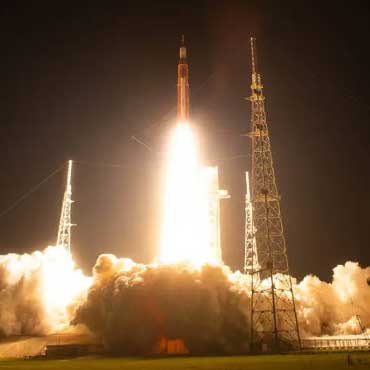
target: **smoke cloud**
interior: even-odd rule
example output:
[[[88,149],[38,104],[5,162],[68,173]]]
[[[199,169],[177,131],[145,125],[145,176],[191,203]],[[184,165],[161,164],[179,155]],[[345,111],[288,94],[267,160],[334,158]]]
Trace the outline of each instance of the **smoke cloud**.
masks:
[[[62,247],[48,247],[44,251],[21,255],[11,254],[0,256],[0,337],[15,335],[42,335],[62,331],[78,324],[84,325],[101,337],[109,351],[134,354],[141,353],[151,353],[160,338],[182,339],[191,353],[237,353],[248,349],[250,316],[250,290],[247,277],[239,272],[233,272],[226,266],[203,265],[200,269],[185,264],[163,265],[145,265],[135,263],[131,260],[107,254],[99,256],[93,270],[93,277],[86,277],[76,268],[72,259]],[[358,335],[361,331],[356,315],[359,315],[365,327],[370,328],[370,267],[363,268],[356,262],[347,262],[334,268],[332,282],[323,282],[316,276],[308,275],[299,283],[293,281],[299,322],[302,337]]]
[[[91,282],[91,278],[84,277],[81,271],[75,268],[74,263],[63,247],[48,247],[42,252],[36,251],[31,254],[10,254],[0,256],[0,337],[15,335],[40,335],[52,333],[68,328],[70,316],[73,315],[74,309],[79,301],[85,299],[83,298]]]
[[[321,281],[318,277],[310,275],[306,276],[299,284],[295,286],[295,292],[297,304],[300,327],[303,336],[339,335],[360,334],[361,332],[356,316],[359,315],[365,327],[370,328],[370,287],[367,281],[370,275],[370,267],[365,268],[361,268],[359,264],[354,262],[347,262],[343,265],[339,265],[333,269],[333,276],[332,283],[328,283]]]
[[[196,353],[208,352],[227,353],[240,352],[248,348],[250,311],[250,300],[248,279],[239,272],[231,272],[228,267],[204,265],[200,270],[184,265],[139,265],[127,259],[118,259],[110,254],[100,256],[94,269],[94,280],[86,301],[78,310],[73,323],[85,323],[91,330],[101,335],[109,349],[119,352],[138,353],[147,353],[152,351],[159,338],[183,339],[191,352]],[[370,326],[369,304],[370,300],[370,289],[367,280],[370,275],[370,268],[361,268],[358,263],[348,262],[333,269],[333,282],[327,283],[312,275],[307,276],[299,283],[293,282],[299,323],[302,337],[333,335],[361,334],[361,329],[355,315],[359,315],[366,328]]]
[[[224,352],[228,353],[239,352],[246,349],[248,344],[248,316],[245,309],[248,305],[248,295],[244,284],[239,282],[244,278],[241,274],[234,274],[225,266],[213,266],[205,265],[199,270],[186,265],[140,265],[126,259],[117,259],[111,255],[100,256],[94,269],[94,282],[89,292],[87,301],[77,311],[74,323],[82,323],[101,335],[109,349],[116,352],[125,352],[133,354],[153,352],[155,343],[162,337],[184,340],[188,349],[193,353],[210,352]]]

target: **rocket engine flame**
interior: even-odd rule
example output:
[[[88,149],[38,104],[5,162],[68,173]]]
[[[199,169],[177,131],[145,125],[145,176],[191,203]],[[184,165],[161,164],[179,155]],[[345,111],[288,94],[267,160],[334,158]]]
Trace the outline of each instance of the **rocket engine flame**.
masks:
[[[209,238],[208,215],[208,195],[202,180],[201,167],[198,159],[197,144],[193,133],[188,123],[179,123],[175,128],[169,146],[164,202],[164,210],[159,261],[163,263],[174,263],[185,262],[197,267],[205,263],[217,264],[218,258],[210,247]]]

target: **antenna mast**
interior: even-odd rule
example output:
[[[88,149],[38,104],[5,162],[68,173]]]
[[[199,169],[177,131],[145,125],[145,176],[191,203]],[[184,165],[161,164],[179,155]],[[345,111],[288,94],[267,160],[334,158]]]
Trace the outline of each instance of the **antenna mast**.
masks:
[[[252,154],[251,187],[250,197],[251,209],[246,210],[253,216],[249,226],[245,249],[245,271],[251,278],[251,351],[260,351],[279,352],[291,349],[300,349],[301,345],[292,284],[290,276],[280,209],[280,197],[277,189],[264,103],[263,87],[258,67],[255,38],[250,38],[252,68],[251,95],[249,99],[251,103],[251,131],[248,135],[251,139]]]
[[[62,208],[59,226],[57,240],[57,246],[63,246],[67,250],[70,255],[71,252],[71,227],[74,226],[71,222],[71,205],[73,202],[71,198],[72,194],[71,178],[72,174],[72,160],[68,160],[67,178],[66,187],[64,195]]]

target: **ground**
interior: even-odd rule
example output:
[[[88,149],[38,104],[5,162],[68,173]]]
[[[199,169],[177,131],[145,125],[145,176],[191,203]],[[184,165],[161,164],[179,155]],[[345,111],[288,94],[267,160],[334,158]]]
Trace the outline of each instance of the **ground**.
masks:
[[[344,353],[320,353],[322,354],[304,355],[284,355],[262,356],[240,356],[218,357],[185,357],[163,358],[107,358],[103,357],[97,358],[86,358],[63,360],[0,360],[0,370],[7,369],[19,370],[28,369],[52,369],[54,370],[63,369],[113,370],[117,369],[124,370],[176,370],[180,369],[195,370],[262,370],[317,370],[338,370],[351,368],[354,369],[370,369],[370,353],[354,353],[350,355],[350,364],[348,361],[348,354]]]

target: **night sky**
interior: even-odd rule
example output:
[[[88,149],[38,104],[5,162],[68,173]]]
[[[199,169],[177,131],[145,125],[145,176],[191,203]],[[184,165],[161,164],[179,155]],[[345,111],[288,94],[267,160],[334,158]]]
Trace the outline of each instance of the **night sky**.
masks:
[[[333,267],[348,260],[358,261],[363,265],[370,265],[369,231],[370,189],[369,153],[370,115],[369,7],[366,1],[336,2],[336,6],[306,1],[287,2],[217,1],[144,1],[122,2],[119,6],[91,5],[71,8],[51,2],[46,6],[29,5],[1,7],[0,127],[1,173],[0,214],[69,158],[76,160],[73,182],[73,220],[78,226],[73,229],[73,253],[78,264],[88,273],[99,253],[107,252],[147,263],[155,256],[159,236],[163,155],[167,134],[175,122],[177,64],[179,41],[183,32],[189,49],[191,117],[201,141],[201,154],[205,163],[219,165],[221,186],[230,191],[231,199],[222,202],[222,237],[224,261],[234,269],[242,269],[244,248],[244,171],[250,167],[250,140],[240,135],[250,130],[250,103],[243,98],[250,94],[249,37],[257,37],[260,67],[265,88],[267,114],[278,186],[282,197],[281,205],[291,271],[299,279],[310,272],[329,280]],[[0,254],[30,252],[55,243],[65,180],[65,171],[60,171],[15,208],[0,217]],[[130,138],[133,134],[155,149],[150,151]],[[120,164],[119,168],[102,164]]]

